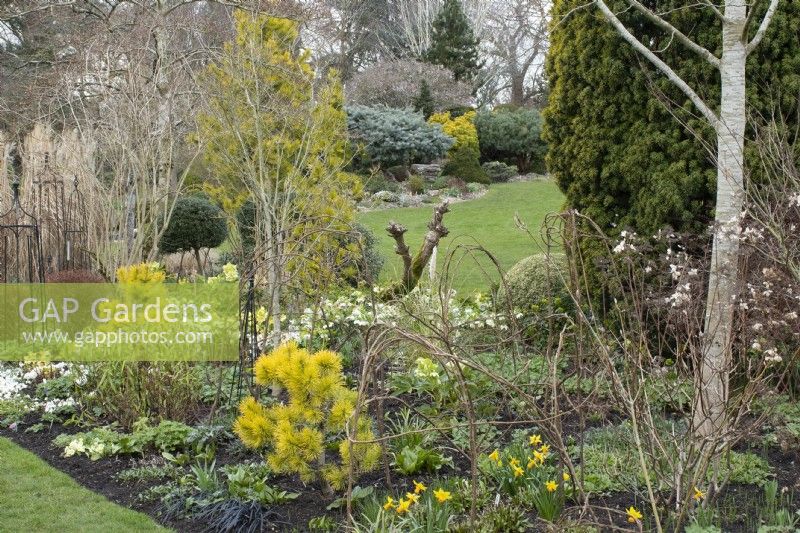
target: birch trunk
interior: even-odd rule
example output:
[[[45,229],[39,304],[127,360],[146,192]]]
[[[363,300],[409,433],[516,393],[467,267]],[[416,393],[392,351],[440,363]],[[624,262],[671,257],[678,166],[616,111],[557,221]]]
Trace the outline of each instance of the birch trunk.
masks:
[[[688,97],[717,133],[717,188],[714,236],[705,314],[703,351],[696,387],[693,431],[702,443],[712,436],[720,435],[726,428],[726,412],[732,357],[733,320],[739,284],[739,221],[744,205],[744,137],[746,122],[746,57],[763,39],[779,6],[780,0],[771,0],[754,37],[747,43],[749,15],[746,0],[725,0],[723,13],[712,2],[704,2],[705,7],[714,11],[722,25],[722,55],[720,59],[637,0],[626,0],[630,7],[658,26],[685,47],[701,57],[720,72],[721,93],[719,112],[715,112],[675,71],[631,33],[603,0],[594,0],[601,12],[622,37],[659,70]]]
[[[717,141],[717,186],[714,236],[705,317],[705,352],[701,365],[700,388],[697,400],[694,424],[699,437],[706,437],[724,430],[731,356],[732,335],[735,301],[738,289],[739,265],[738,223],[743,207],[744,179],[744,160],[743,149],[746,118],[745,98],[746,46],[742,38],[747,15],[744,0],[728,0],[725,4],[725,19],[722,30],[723,48],[720,63],[721,83],[720,118],[716,125]]]

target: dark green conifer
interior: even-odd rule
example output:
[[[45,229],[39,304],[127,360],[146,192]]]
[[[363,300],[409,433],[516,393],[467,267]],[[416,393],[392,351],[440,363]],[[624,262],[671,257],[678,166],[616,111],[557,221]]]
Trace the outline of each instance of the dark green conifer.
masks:
[[[432,24],[432,42],[424,57],[427,62],[440,65],[452,71],[456,80],[473,81],[481,67],[479,60],[479,40],[475,35],[468,19],[459,0],[446,0]]]

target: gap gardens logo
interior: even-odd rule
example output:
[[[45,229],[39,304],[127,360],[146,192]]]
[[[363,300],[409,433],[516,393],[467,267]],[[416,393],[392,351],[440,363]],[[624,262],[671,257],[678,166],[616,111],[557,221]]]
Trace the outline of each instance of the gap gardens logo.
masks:
[[[238,358],[239,333],[238,322],[238,284],[141,284],[137,283],[105,284],[4,284],[0,285],[2,300],[0,307],[0,360],[108,361],[115,360],[163,361],[170,360],[195,361],[232,361]]]

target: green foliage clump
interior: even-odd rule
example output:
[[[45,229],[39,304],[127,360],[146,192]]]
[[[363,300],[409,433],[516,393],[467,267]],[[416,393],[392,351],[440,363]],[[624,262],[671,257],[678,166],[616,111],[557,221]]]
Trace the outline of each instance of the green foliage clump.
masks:
[[[168,226],[162,234],[159,243],[159,250],[163,253],[170,253],[192,251],[197,255],[199,267],[199,251],[204,248],[211,248],[219,246],[227,238],[228,228],[222,210],[206,198],[202,196],[185,196],[177,199]]]
[[[596,493],[621,492],[635,489],[644,485],[644,477],[634,443],[631,436],[630,423],[626,422],[618,426],[600,428],[589,432],[583,450],[583,462],[579,468],[582,474],[586,491]],[[736,452],[732,451],[721,456],[719,472],[717,474],[733,483],[748,484],[765,486],[773,475],[771,467],[765,459],[751,452]],[[670,427],[663,425],[659,430],[665,439],[669,438]],[[658,473],[654,470],[650,472],[651,479],[661,475],[673,475],[664,471]],[[666,453],[678,453],[676,446],[672,444]],[[715,474],[711,469],[707,473],[709,483]],[[649,469],[655,465],[648,464]]]
[[[480,183],[489,184],[489,178],[483,170],[480,165],[477,151],[469,147],[465,146],[452,150],[447,162],[442,169],[442,174],[459,178],[468,183]]]
[[[0,428],[8,427],[12,424],[22,421],[27,413],[37,408],[36,406],[30,399],[20,396],[18,397],[0,399]]]
[[[425,186],[425,179],[418,175],[413,175],[407,180],[406,186],[411,194],[419,194],[424,192]]]
[[[236,213],[235,219],[240,239],[240,243],[244,257],[246,258],[251,256],[255,248],[255,241],[256,207],[252,199],[248,199],[240,206]]]
[[[414,99],[413,103],[415,111],[420,112],[426,120],[435,112],[436,103],[433,97],[428,81],[423,79],[421,83],[419,93]]]
[[[508,181],[519,173],[518,167],[515,165],[508,165],[505,163],[497,161],[493,161],[482,164],[482,168],[486,174],[493,183],[507,182]]]
[[[298,473],[303,481],[324,481],[329,488],[340,490],[345,486],[350,466],[356,474],[376,469],[382,452],[378,445],[366,443],[350,444],[344,433],[356,406],[357,392],[345,387],[340,354],[324,350],[312,354],[291,341],[257,359],[254,368],[255,381],[261,385],[279,385],[285,389],[289,399],[288,403],[266,408],[253,397],[244,398],[239,407],[240,414],[234,425],[234,431],[246,446],[253,449],[268,448],[267,463],[274,472]],[[366,416],[361,416],[355,429],[355,439],[362,442],[375,440],[370,421]],[[326,462],[326,442],[335,441],[341,464]]]
[[[362,162],[365,166],[378,165],[384,168],[398,165],[407,166],[413,163],[427,163],[443,156],[453,144],[453,140],[443,133],[440,126],[427,123],[421,114],[407,110],[382,107],[357,106],[347,107],[348,127],[352,139],[362,147],[366,160]]]
[[[489,179],[480,164],[480,152],[478,134],[474,122],[475,112],[471,111],[455,117],[449,112],[435,114],[430,117],[429,122],[435,124],[440,124],[444,133],[456,140],[448,153],[448,160],[442,169],[442,174],[459,178],[469,183],[488,183]]]
[[[486,111],[476,114],[475,123],[480,144],[481,156],[484,161],[491,161],[496,160],[515,164],[520,172],[524,173],[533,170],[544,170],[544,157],[547,150],[547,145],[542,139],[542,119],[538,110],[526,108],[502,108],[490,112]]]
[[[365,192],[372,194],[382,191],[387,191],[397,193],[401,191],[401,185],[394,179],[388,176],[383,172],[374,172],[367,175],[362,175],[362,181]]]
[[[54,439],[53,444],[64,449],[63,454],[67,458],[76,455],[85,455],[94,461],[110,455],[125,454],[141,454],[150,447],[162,452],[170,452],[186,447],[192,428],[182,423],[173,421],[162,421],[156,426],[150,426],[145,418],[135,423],[133,433],[120,433],[112,427],[98,427],[85,432],[73,434],[62,434]]]
[[[502,532],[513,533],[523,533],[530,530],[531,524],[527,518],[525,512],[519,507],[511,505],[503,505],[490,510],[482,517],[477,530],[482,533],[498,533]]]
[[[343,275],[350,285],[357,286],[363,283],[371,284],[377,281],[384,264],[384,258],[377,248],[377,242],[374,233],[367,227],[360,223],[356,223],[350,232],[343,237],[346,244],[354,243],[360,253],[355,256],[352,263],[342,265]]]
[[[432,25],[431,46],[425,53],[424,59],[429,63],[438,64],[452,71],[456,80],[473,80],[477,75],[481,67],[479,60],[479,40],[475,35],[468,19],[459,0],[445,0],[444,4],[434,20]]]
[[[107,362],[97,363],[87,375],[87,384],[76,389],[76,398],[84,408],[83,413],[92,417],[110,418],[125,427],[130,427],[140,418],[152,418],[185,421],[191,418],[202,390],[199,367],[186,362]]]
[[[500,286],[498,293],[498,302],[503,306],[510,305],[515,308],[528,310],[547,301],[551,298],[558,298],[563,304],[569,298],[565,287],[566,261],[564,254],[551,254],[549,260],[547,256],[539,254],[530,256],[521,260],[507,271],[505,278],[505,284]]]
[[[602,228],[613,233],[629,227],[645,235],[668,225],[679,231],[703,231],[712,216],[716,185],[716,169],[706,147],[716,145],[714,129],[705,123],[686,96],[628,45],[594,7],[586,10],[579,0],[555,0],[552,12],[553,25],[545,68],[551,93],[544,114],[544,139],[548,142],[547,167],[573,207],[592,219]],[[747,57],[747,101],[753,116],[791,116],[789,130],[798,116],[792,113],[800,86],[800,42],[794,29],[800,25],[800,6],[794,2],[782,2],[761,44]],[[673,35],[654,29],[642,14],[628,10],[620,19],[639,36],[645,36],[651,49],[662,51],[658,55],[714,107],[719,100],[719,75],[702,57],[687,53],[680,47],[670,46]],[[719,54],[721,39],[719,22],[710,10],[683,10],[678,2],[671,1],[659,6],[671,24],[714,53]],[[623,11],[624,2],[613,2],[608,6],[617,12]],[[747,157],[750,169],[756,169],[756,153]],[[765,5],[755,8],[754,17],[764,16]]]

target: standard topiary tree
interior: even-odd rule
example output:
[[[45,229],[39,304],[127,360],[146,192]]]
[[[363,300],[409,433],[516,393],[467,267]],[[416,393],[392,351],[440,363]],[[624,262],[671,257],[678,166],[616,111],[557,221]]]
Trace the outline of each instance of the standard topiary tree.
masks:
[[[520,172],[525,173],[533,169],[543,170],[547,144],[541,139],[542,119],[540,114],[536,109],[520,108],[502,108],[494,111],[478,113],[474,120],[478,136],[482,160],[487,161],[502,161],[516,165]]]
[[[228,232],[227,225],[222,210],[203,196],[184,196],[177,200],[167,228],[163,233],[159,241],[159,250],[164,254],[190,251],[194,252],[198,270],[202,274],[204,270],[199,251],[204,248],[212,248],[220,245],[227,238]]]
[[[255,250],[256,206],[252,198],[248,198],[241,206],[236,213],[236,225],[239,233],[242,253],[244,262],[246,263],[252,260],[252,257]]]
[[[454,142],[452,138],[444,134],[440,126],[427,123],[421,114],[407,110],[383,107],[349,106],[347,110],[348,118],[348,127],[351,139],[361,146],[366,157],[365,165],[378,165],[385,169],[392,166],[407,166],[413,163],[427,163],[444,155]]]
[[[426,52],[424,58],[427,62],[440,65],[453,71],[456,80],[474,80],[482,66],[479,60],[479,39],[475,36],[472,28],[459,0],[445,0],[432,25],[431,46]]]

